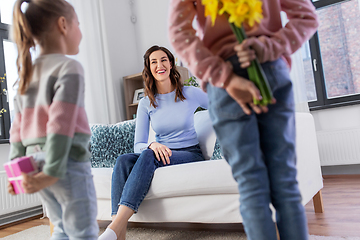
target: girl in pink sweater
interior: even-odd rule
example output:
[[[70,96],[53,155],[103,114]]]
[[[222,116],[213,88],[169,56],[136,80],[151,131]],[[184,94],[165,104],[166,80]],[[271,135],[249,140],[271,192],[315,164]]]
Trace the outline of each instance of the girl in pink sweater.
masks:
[[[289,77],[289,69],[291,65],[290,55],[300,48],[302,44],[312,36],[319,25],[315,9],[310,0],[262,0],[263,18],[261,23],[251,27],[244,27],[248,38],[242,44],[238,43],[225,16],[217,16],[214,26],[212,26],[210,17],[204,17],[204,7],[199,0],[171,0],[169,16],[169,38],[177,54],[195,76],[202,80],[202,89],[208,92],[210,116],[224,155],[232,168],[233,176],[237,182],[240,195],[240,208],[246,233],[249,240],[277,240],[277,235],[269,204],[273,205],[276,210],[276,223],[281,239],[296,240],[308,239],[307,223],[296,178],[295,127],[294,101],[291,81]],[[261,99],[260,91],[248,79],[246,68],[254,57],[258,58],[267,77],[274,97],[273,104],[268,106],[258,106],[253,104],[253,98]],[[280,15],[281,10],[285,12],[289,20],[283,28]]]
[[[38,192],[45,207],[47,215],[55,227],[51,239],[79,239],[96,240],[98,236],[98,225],[96,220],[97,210],[96,195],[91,172],[90,154],[89,149],[90,130],[84,106],[84,72],[80,63],[64,55],[76,55],[79,51],[79,45],[82,37],[76,12],[72,6],[65,0],[17,0],[14,7],[13,30],[13,38],[17,46],[18,52],[17,64],[19,76],[18,87],[18,92],[14,100],[15,116],[10,132],[10,160],[23,156],[29,156],[45,158],[45,163],[41,172],[31,176],[23,173],[23,187],[26,193],[33,193]],[[40,49],[40,55],[33,63],[30,50],[36,47]],[[10,194],[14,194],[11,183],[8,188]]]

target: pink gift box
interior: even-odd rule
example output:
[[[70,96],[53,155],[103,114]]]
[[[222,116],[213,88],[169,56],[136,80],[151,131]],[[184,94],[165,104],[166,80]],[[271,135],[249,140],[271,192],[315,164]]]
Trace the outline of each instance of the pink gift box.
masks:
[[[14,159],[11,161],[4,164],[4,167],[8,177],[9,182],[11,183],[13,187],[16,194],[24,193],[24,190],[21,185],[23,178],[21,174],[21,172],[23,172],[32,175],[38,172],[38,168],[36,163],[33,157],[31,156],[25,156],[18,158]]]

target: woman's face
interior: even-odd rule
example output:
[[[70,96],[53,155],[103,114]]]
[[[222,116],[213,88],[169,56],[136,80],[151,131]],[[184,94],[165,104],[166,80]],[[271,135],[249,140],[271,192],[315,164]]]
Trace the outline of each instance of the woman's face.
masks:
[[[169,59],[167,55],[164,51],[160,50],[157,50],[150,54],[149,58],[150,68],[152,74],[155,79],[160,82],[170,80],[170,72],[172,67]]]

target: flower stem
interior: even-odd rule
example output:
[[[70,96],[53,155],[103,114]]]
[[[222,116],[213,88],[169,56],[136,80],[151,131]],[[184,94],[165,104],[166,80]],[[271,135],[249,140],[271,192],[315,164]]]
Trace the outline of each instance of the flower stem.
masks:
[[[260,101],[254,99],[254,104],[261,105],[265,106],[271,103],[273,97],[272,94],[271,89],[268,82],[265,74],[257,58],[255,60],[251,61],[251,63],[247,70],[249,76],[249,80],[251,80],[257,86],[260,91],[262,98]],[[233,31],[239,43],[240,43],[245,39],[247,38],[246,35],[245,31],[241,28],[236,27],[234,23],[230,23],[231,28]]]

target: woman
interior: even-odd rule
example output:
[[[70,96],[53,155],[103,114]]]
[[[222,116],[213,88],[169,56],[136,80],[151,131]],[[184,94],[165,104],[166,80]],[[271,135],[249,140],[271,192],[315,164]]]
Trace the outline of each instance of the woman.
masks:
[[[170,51],[164,47],[154,46],[147,50],[144,56],[144,64],[143,77],[145,85],[145,97],[139,102],[137,114],[135,133],[134,153],[119,156],[115,165],[112,178],[112,222],[99,239],[105,240],[125,239],[127,223],[129,218],[138,211],[139,206],[149,190],[154,172],[158,167],[200,161],[204,160],[194,127],[194,111],[200,106],[207,109],[208,101],[206,93],[195,87],[183,86],[178,72],[174,63],[174,57]],[[148,144],[149,123],[156,133],[156,141]]]

